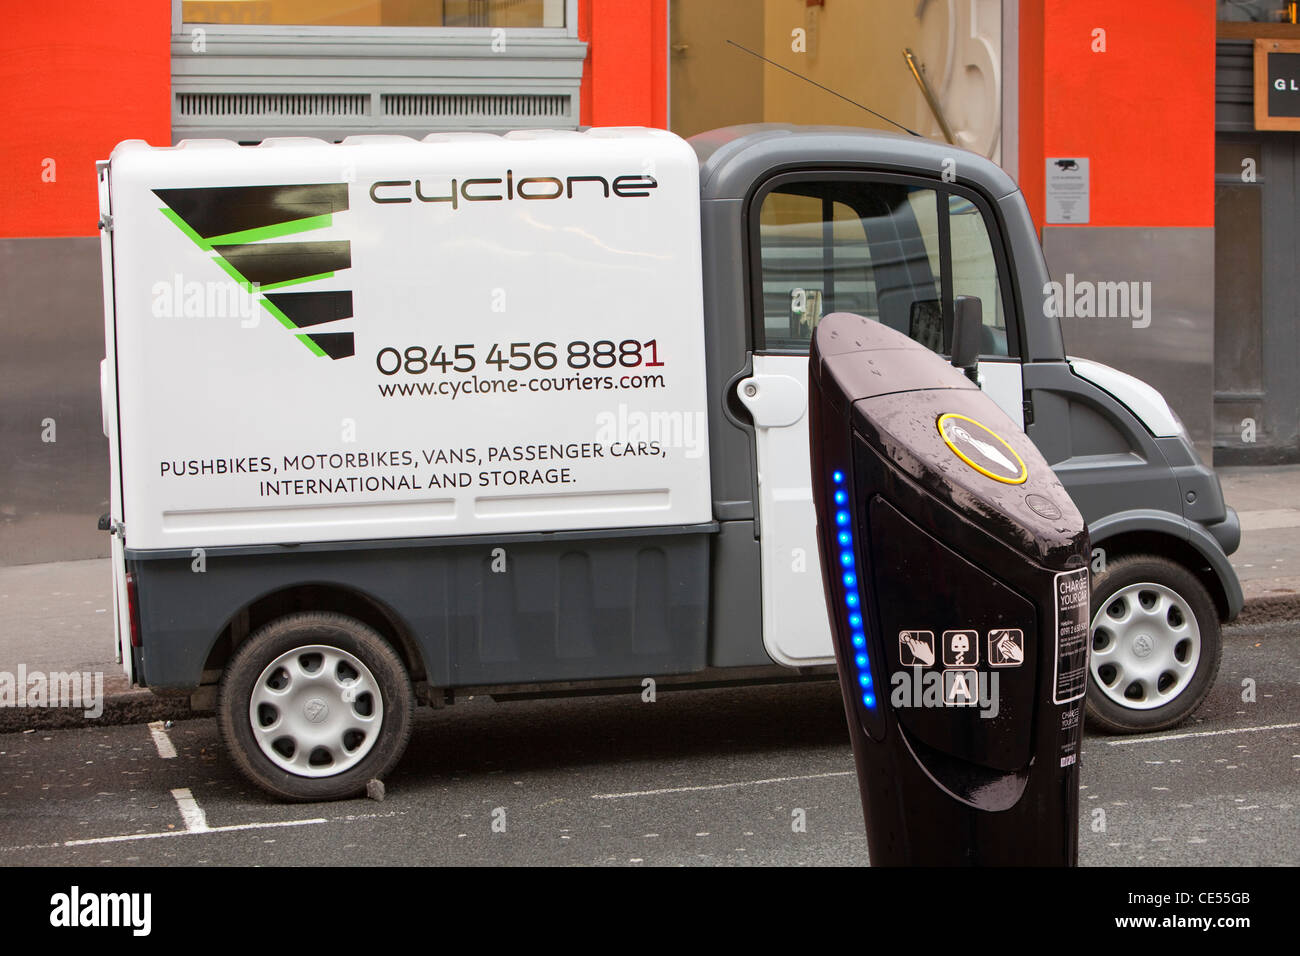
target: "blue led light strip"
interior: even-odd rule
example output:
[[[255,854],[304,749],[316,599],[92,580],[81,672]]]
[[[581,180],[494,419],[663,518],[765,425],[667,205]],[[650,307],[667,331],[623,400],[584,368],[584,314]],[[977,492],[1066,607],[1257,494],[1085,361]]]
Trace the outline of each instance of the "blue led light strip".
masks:
[[[854,542],[844,473],[837,469],[832,475],[839,558],[847,617],[853,646],[858,685],[863,690],[861,701],[868,710],[874,710],[877,704],[867,652],[856,566]]]

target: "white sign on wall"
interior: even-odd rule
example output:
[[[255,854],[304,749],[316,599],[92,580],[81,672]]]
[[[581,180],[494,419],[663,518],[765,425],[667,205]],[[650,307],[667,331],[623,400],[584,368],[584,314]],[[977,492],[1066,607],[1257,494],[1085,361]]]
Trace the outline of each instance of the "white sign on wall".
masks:
[[[1046,198],[1046,223],[1051,224],[1087,224],[1089,220],[1089,195],[1090,191],[1089,162],[1088,158],[1070,157],[1050,158],[1046,160],[1045,194]]]

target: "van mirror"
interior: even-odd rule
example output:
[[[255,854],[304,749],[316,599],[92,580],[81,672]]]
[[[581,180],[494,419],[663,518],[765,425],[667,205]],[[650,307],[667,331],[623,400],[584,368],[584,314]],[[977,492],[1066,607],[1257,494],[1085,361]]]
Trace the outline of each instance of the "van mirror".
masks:
[[[951,349],[951,364],[955,367],[963,369],[972,380],[976,378],[982,330],[982,302],[977,296],[960,295],[955,298],[955,315]]]

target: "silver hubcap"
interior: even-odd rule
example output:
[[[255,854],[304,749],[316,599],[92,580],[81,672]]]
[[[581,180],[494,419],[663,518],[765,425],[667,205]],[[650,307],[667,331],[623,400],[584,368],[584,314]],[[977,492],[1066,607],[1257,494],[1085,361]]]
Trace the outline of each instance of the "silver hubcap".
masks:
[[[1102,692],[1113,701],[1127,708],[1142,710],[1157,708],[1173,700],[1186,688],[1197,668],[1201,651],[1201,635],[1196,619],[1186,601],[1176,592],[1160,584],[1139,582],[1119,590],[1093,616],[1090,667],[1093,678]]]
[[[369,669],[355,656],[337,647],[308,645],[283,653],[265,668],[254,687],[248,710],[253,734],[262,752],[279,768],[303,777],[325,777],[345,772],[364,758],[376,744],[383,719],[383,704],[379,686]]]

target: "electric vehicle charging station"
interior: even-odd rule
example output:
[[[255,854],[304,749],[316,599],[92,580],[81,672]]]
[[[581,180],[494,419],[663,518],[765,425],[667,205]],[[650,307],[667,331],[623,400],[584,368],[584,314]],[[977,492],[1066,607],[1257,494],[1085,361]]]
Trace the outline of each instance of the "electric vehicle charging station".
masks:
[[[978,305],[957,300],[953,365],[903,334],[857,315],[838,313],[825,317],[814,332],[810,351],[812,480],[826,599],[860,787],[871,860],[874,865],[1074,865],[1077,861],[1078,782],[1083,700],[1088,675],[1089,629],[1088,535],[1084,521],[1053,472],[1023,432],[955,365],[968,366],[963,333],[978,326]]]

